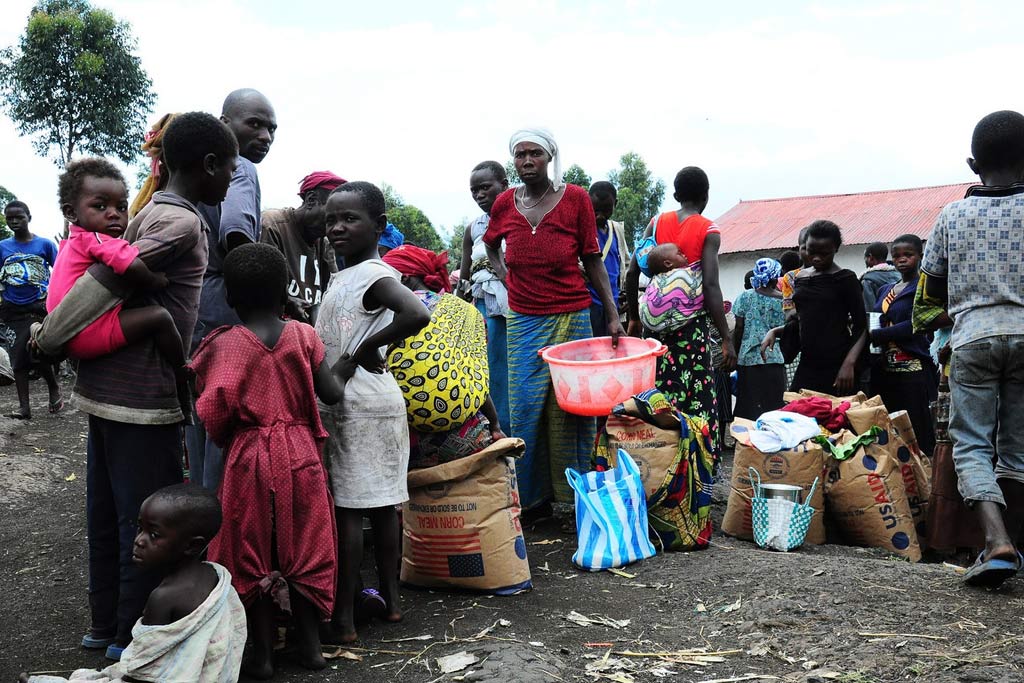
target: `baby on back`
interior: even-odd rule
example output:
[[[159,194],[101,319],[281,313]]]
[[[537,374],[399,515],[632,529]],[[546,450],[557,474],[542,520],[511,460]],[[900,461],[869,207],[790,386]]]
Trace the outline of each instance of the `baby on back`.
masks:
[[[641,297],[639,312],[640,321],[648,331],[663,332],[681,327],[697,316],[703,314],[703,291],[700,264],[689,264],[685,255],[676,243],[669,242],[656,245],[647,255],[647,267],[651,280]]]
[[[677,269],[687,267],[689,264],[684,254],[676,243],[670,242],[656,245],[649,253],[647,259],[649,273],[652,278],[655,276]]]
[[[142,616],[132,630],[133,640],[124,651],[120,661],[102,670],[81,669],[72,673],[69,679],[21,674],[20,681],[31,683],[61,683],[65,681],[191,681],[215,683],[237,681],[246,637],[246,621],[244,609],[231,583],[231,576],[223,566],[201,560],[208,544],[220,529],[222,517],[221,507],[215,493],[193,484],[180,484],[160,489],[145,500],[140,508],[138,529],[133,548],[133,561],[148,571],[158,572],[165,577],[149,597]]]

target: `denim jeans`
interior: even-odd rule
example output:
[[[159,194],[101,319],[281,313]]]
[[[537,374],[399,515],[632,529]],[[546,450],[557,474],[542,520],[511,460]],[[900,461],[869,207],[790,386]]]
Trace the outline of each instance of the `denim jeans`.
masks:
[[[224,455],[221,449],[209,438],[203,425],[193,408],[193,424],[185,427],[185,445],[188,456],[189,472],[189,481],[216,492],[223,477],[224,463]]]
[[[1008,479],[1024,483],[1024,358],[1024,335],[986,337],[954,349],[950,379],[951,399],[950,433],[953,441],[953,456],[959,481],[959,490],[968,504],[980,501],[990,501],[1005,506],[1005,501],[997,480]]]
[[[130,642],[132,628],[140,616],[151,591],[161,578],[144,572],[132,562],[132,552],[140,507],[143,501],[157,489],[182,482],[182,438],[180,425],[142,425],[121,423],[90,416],[87,449],[87,521],[89,556],[89,598],[91,613],[91,633],[97,637],[114,637],[120,646]]]

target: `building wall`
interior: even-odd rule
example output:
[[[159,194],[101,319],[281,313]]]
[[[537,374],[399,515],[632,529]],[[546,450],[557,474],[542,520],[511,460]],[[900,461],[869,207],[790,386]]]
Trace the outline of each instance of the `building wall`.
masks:
[[[720,255],[720,280],[725,300],[734,301],[736,297],[744,289],[744,275],[751,270],[759,258],[770,257],[778,259],[785,249],[754,252],[740,252]],[[863,255],[867,244],[852,244],[842,246],[836,257],[836,262],[843,268],[851,269],[860,276],[864,271]]]

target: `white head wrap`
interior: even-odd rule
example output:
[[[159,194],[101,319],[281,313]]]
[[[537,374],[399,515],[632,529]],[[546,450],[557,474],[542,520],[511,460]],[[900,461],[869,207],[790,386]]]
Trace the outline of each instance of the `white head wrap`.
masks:
[[[544,128],[537,127],[520,129],[511,136],[509,143],[510,154],[514,156],[516,145],[523,142],[530,142],[540,146],[552,157],[553,175],[552,180],[554,192],[558,191],[564,183],[561,168],[561,161],[558,146],[551,132]]]

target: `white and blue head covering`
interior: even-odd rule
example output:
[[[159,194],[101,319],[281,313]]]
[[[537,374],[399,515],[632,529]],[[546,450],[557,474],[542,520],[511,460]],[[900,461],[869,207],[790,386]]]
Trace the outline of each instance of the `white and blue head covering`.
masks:
[[[564,185],[559,150],[558,146],[549,129],[538,127],[520,129],[511,136],[509,143],[509,153],[514,156],[516,145],[523,142],[529,142],[541,146],[551,157],[553,191],[557,192]]]
[[[751,280],[751,284],[755,289],[767,287],[771,282],[781,276],[781,265],[777,260],[769,258],[761,258],[756,262]]]

